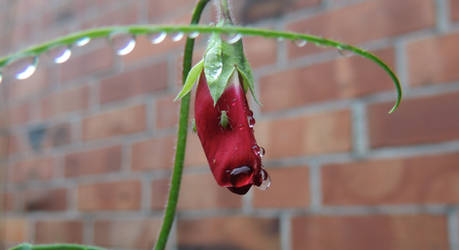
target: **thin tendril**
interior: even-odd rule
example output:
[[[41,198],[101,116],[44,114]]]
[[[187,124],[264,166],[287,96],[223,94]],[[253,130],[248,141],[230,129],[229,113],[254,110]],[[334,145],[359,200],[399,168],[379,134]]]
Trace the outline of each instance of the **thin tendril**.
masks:
[[[169,33],[176,32],[192,33],[190,32],[209,33],[218,33],[233,34],[238,33],[247,36],[260,36],[268,38],[282,38],[294,41],[297,40],[304,40],[318,45],[332,47],[342,50],[346,50],[369,59],[376,63],[387,72],[392,79],[396,88],[397,94],[397,99],[395,104],[389,112],[390,113],[396,110],[400,103],[402,98],[402,89],[398,78],[391,68],[375,55],[367,51],[354,46],[342,43],[332,40],[311,35],[289,32],[234,26],[227,26],[221,27],[196,25],[178,26],[153,26],[135,25],[133,26],[118,26],[101,28],[84,31],[76,33],[45,43],[14,54],[0,59],[0,67],[4,66],[9,62],[18,58],[29,56],[36,56],[55,46],[66,45],[70,45],[82,38],[86,37],[91,38],[107,37],[113,32],[126,32],[135,35],[150,34],[160,32],[165,32]]]

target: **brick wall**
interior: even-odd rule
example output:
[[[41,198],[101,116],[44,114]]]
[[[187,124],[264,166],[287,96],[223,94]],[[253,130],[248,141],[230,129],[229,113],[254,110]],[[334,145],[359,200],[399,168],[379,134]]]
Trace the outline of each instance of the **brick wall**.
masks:
[[[177,222],[170,242],[171,249],[302,250],[306,249],[335,250],[459,250],[459,0],[238,0],[233,8],[239,23],[316,34],[359,45],[376,53],[395,69],[403,83],[405,99],[399,110],[392,115],[387,114],[395,96],[391,80],[379,67],[365,59],[340,55],[337,51],[308,45],[300,49],[291,43],[261,38],[245,38],[245,47],[254,69],[262,106],[251,105],[255,111],[257,140],[267,151],[264,163],[272,178],[272,187],[267,191],[254,190],[241,198],[217,186],[209,171],[196,135],[190,134]],[[93,41],[86,47],[74,49],[70,61],[62,65],[53,65],[44,55],[35,74],[29,79],[21,81],[4,80],[2,87],[1,152],[3,213],[0,229],[2,243],[7,246],[25,241],[37,243],[66,242],[93,244],[118,249],[147,249],[152,246],[158,231],[167,193],[173,158],[178,105],[171,100],[179,89],[183,41],[176,43],[169,40],[153,47],[145,37],[138,37],[135,51],[124,57],[118,57],[104,39]],[[188,22],[194,1],[177,0],[93,1],[47,0],[0,1],[0,54],[5,55],[18,49],[84,28],[115,24]],[[204,18],[207,22],[214,19],[214,10],[208,9]],[[200,52],[205,41],[200,39]]]

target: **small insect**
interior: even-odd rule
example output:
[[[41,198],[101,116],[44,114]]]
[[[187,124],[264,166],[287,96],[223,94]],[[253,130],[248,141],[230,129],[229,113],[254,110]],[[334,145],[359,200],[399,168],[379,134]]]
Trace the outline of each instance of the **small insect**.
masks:
[[[220,121],[220,125],[225,129],[229,128],[229,118],[227,112],[228,111],[221,111]]]

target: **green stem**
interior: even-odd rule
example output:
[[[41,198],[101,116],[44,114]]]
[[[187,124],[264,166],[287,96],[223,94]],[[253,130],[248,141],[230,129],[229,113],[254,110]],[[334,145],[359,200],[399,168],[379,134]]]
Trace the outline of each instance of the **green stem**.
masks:
[[[42,44],[0,59],[0,67],[4,66],[9,62],[15,59],[27,56],[37,56],[50,48],[56,46],[67,45],[71,45],[81,38],[89,37],[90,38],[106,37],[115,32],[128,32],[134,35],[150,34],[160,32],[165,32],[169,33],[176,32],[192,33],[190,32],[211,33],[223,33],[230,34],[239,33],[246,36],[260,36],[268,38],[282,38],[290,40],[303,40],[316,44],[314,45],[333,47],[342,50],[346,50],[372,60],[385,70],[391,77],[396,87],[397,93],[397,99],[395,104],[389,112],[390,113],[396,110],[400,103],[402,98],[402,90],[399,80],[391,68],[375,55],[365,50],[353,46],[317,36],[297,33],[263,29],[241,27],[235,26],[226,26],[222,27],[194,25],[180,26],[154,26],[134,25],[132,26],[117,26],[94,29],[76,33]]]
[[[175,216],[178,200],[184,163],[187,138],[190,101],[190,94],[187,94],[181,101],[179,124],[178,130],[177,147],[175,157],[175,161],[173,173],[171,181],[171,185],[169,193],[169,197],[165,211],[161,229],[158,239],[156,243],[155,250],[162,250],[166,247],[170,232]],[[183,66],[183,84],[191,68],[192,64],[192,59],[194,44],[194,39],[188,38],[185,47]],[[192,16],[191,24],[198,24],[204,8],[210,0],[200,0],[197,5]]]
[[[220,10],[223,17],[225,23],[228,24],[233,24],[231,16],[231,13],[229,7],[228,0],[220,0]]]

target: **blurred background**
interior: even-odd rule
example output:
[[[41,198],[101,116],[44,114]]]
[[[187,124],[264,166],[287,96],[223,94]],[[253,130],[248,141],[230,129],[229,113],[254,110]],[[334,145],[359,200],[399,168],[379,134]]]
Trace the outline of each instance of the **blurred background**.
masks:
[[[273,180],[269,191],[251,190],[246,196],[238,196],[215,184],[195,133],[190,134],[177,220],[170,241],[170,249],[195,250],[459,250],[459,0],[235,0],[233,12],[237,24],[310,33],[358,45],[374,52],[394,68],[403,83],[405,98],[398,111],[391,115],[387,114],[395,99],[395,88],[386,73],[371,61],[311,44],[301,47],[289,42],[262,38],[244,38],[246,52],[255,72],[258,93],[264,106],[252,105],[257,122],[255,129],[258,142],[267,150],[264,163]],[[172,101],[181,83],[181,63],[184,40],[175,43],[169,38],[155,46],[145,37],[137,37],[134,51],[123,57],[118,57],[106,39],[94,40],[84,47],[74,47],[68,62],[57,66],[43,54],[34,75],[21,81],[4,78],[1,87],[0,133],[2,210],[0,231],[1,249],[21,242],[46,243],[64,242],[92,244],[115,249],[150,249],[154,243],[159,228],[173,162],[178,105]],[[74,31],[107,25],[188,23],[195,1],[183,0],[73,0],[1,0],[0,5],[0,56]],[[215,7],[208,6],[202,22],[216,21]],[[205,36],[198,38],[197,61],[204,50]]]

